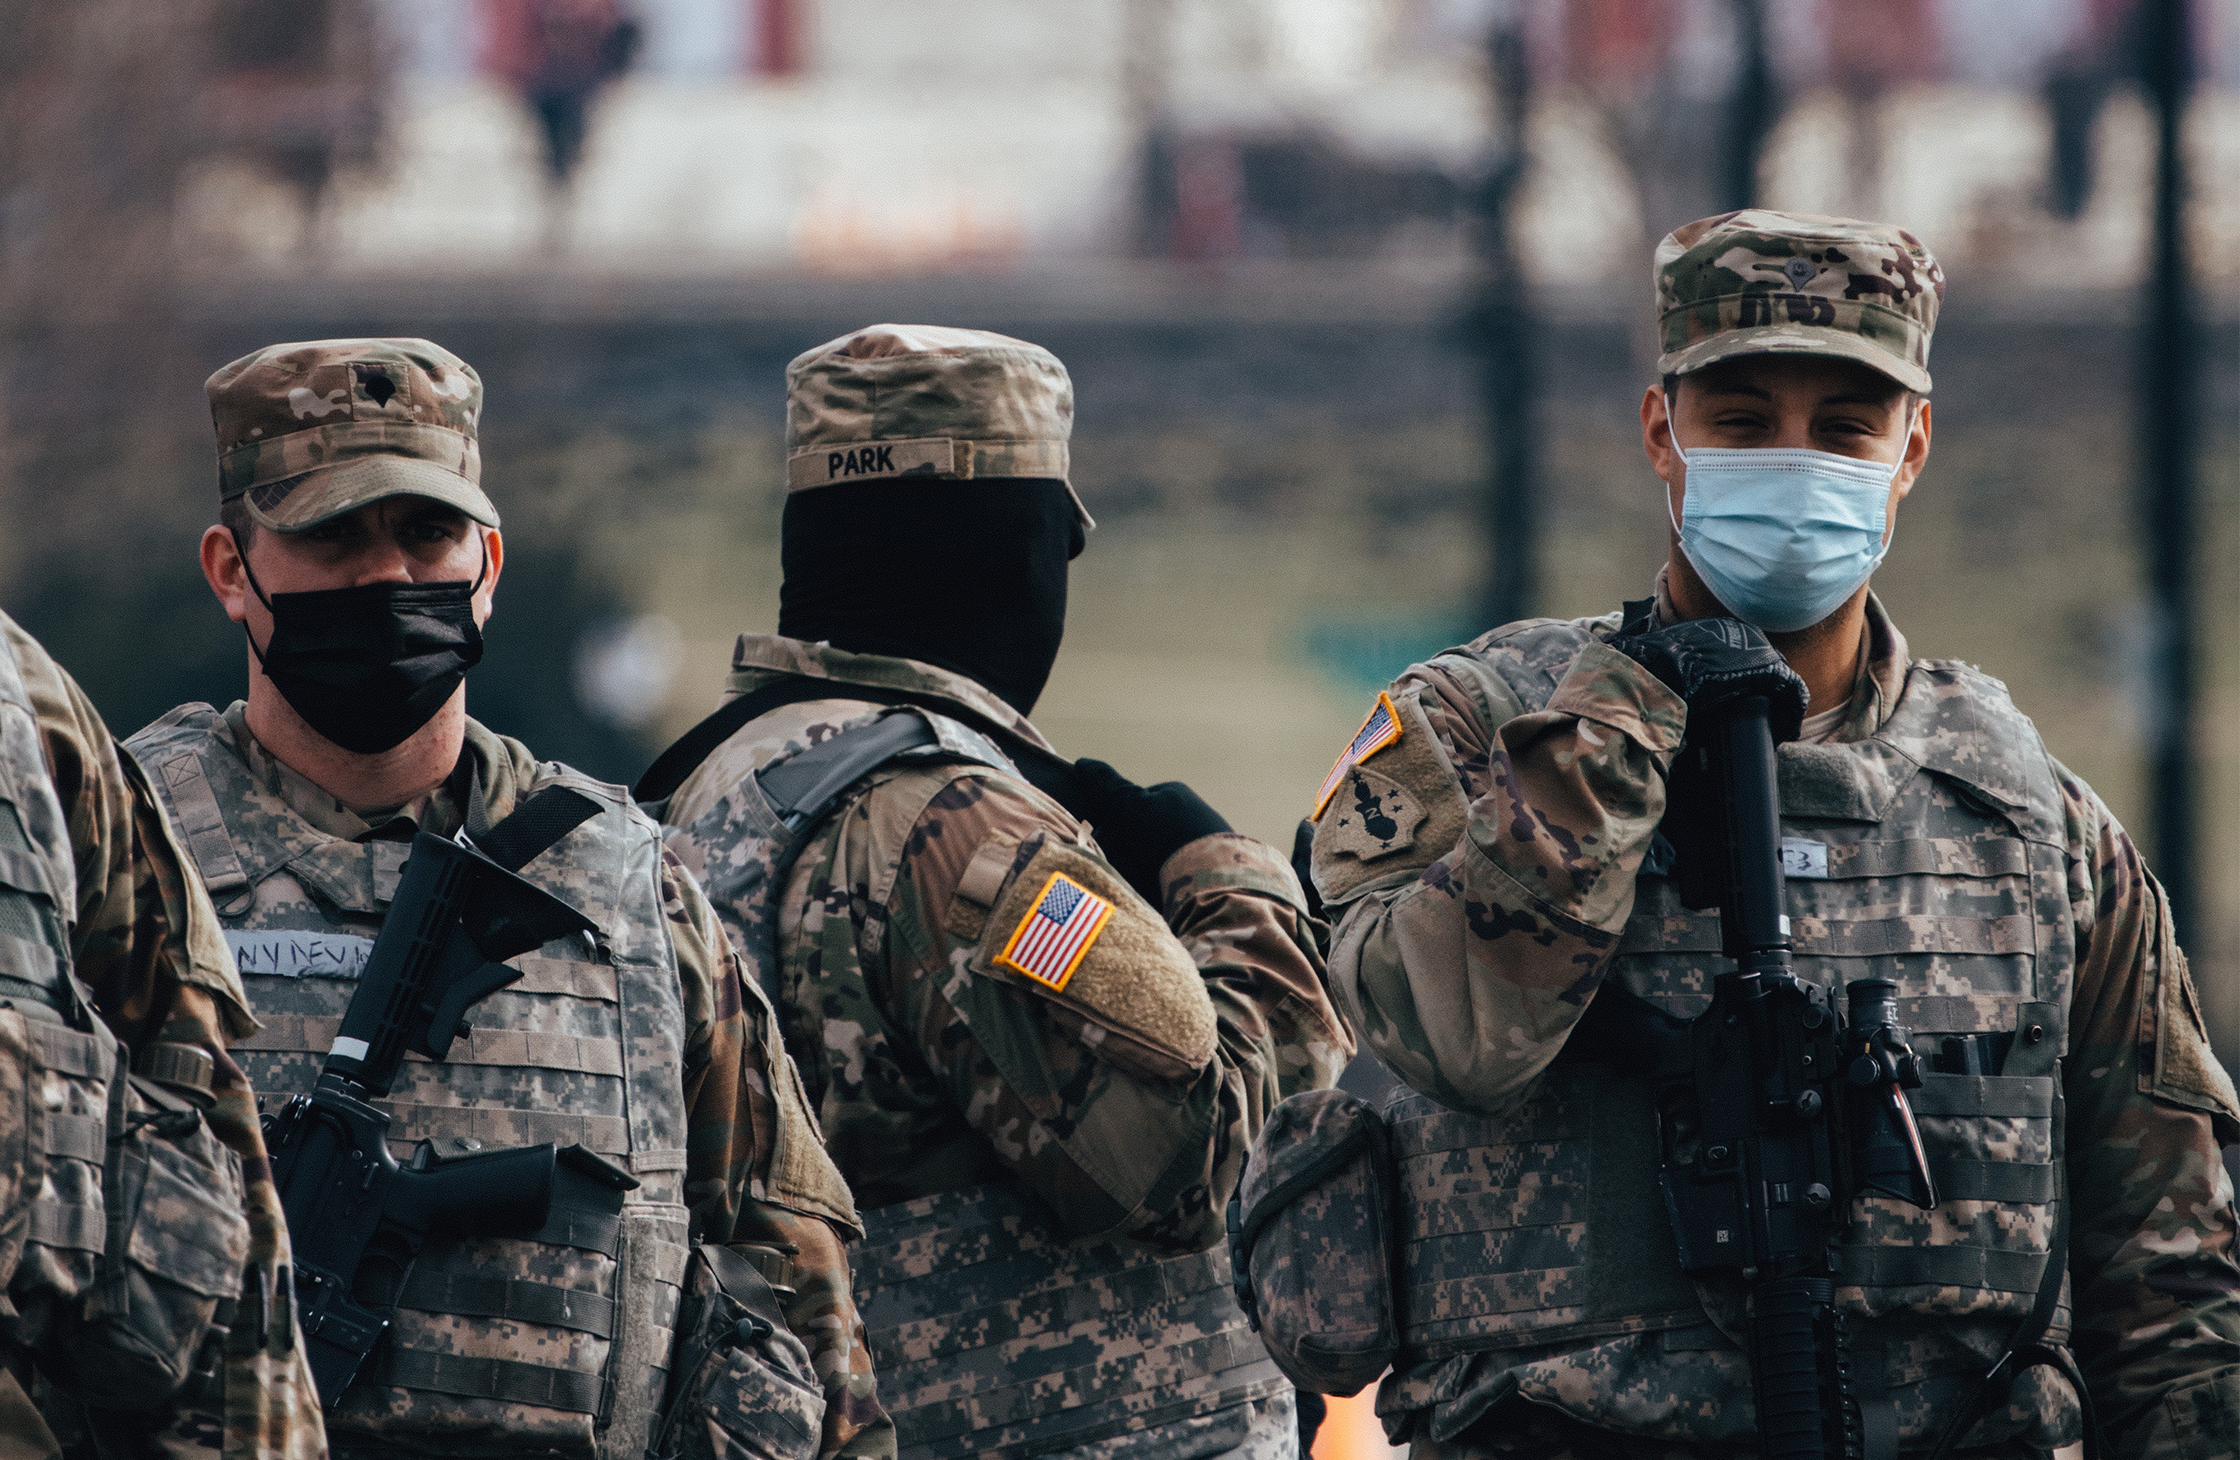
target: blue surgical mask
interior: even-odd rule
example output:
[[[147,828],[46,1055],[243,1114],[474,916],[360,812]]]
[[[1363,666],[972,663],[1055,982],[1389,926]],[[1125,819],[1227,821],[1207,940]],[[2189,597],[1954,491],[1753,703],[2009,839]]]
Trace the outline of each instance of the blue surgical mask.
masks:
[[[1899,464],[1866,461],[1810,449],[1679,448],[1686,470],[1682,515],[1675,527],[1688,560],[1713,594],[1736,616],[1768,632],[1804,629],[1834,613],[1871,575],[1883,560],[1889,495]]]

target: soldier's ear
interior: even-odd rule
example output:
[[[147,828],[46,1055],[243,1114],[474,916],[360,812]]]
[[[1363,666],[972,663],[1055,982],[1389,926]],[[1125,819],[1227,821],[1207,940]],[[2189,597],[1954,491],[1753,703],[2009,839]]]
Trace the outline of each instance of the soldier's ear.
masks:
[[[1670,413],[1672,398],[1671,386],[1667,383],[1646,386],[1641,407],[1641,417],[1645,455],[1659,479],[1669,485],[1678,478],[1681,468],[1678,453],[1674,450]]]
[[[212,525],[205,530],[200,543],[200,561],[206,580],[232,622],[245,622],[250,594],[242,546],[231,529],[222,525]]]
[[[1927,397],[1908,391],[1906,401],[1909,423],[1909,432],[1898,470],[1893,479],[1893,501],[1902,501],[1910,492],[1928,459],[1932,433],[1931,404]]]
[[[482,535],[485,558],[479,584],[473,595],[472,601],[478,627],[486,622],[494,610],[494,597],[496,585],[502,569],[504,554],[502,535],[498,529],[472,524]]]

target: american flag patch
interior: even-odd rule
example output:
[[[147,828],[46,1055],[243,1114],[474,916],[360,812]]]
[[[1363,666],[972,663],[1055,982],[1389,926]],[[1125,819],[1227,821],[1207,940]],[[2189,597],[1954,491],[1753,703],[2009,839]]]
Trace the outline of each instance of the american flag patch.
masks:
[[[1310,819],[1318,821],[1351,768],[1401,739],[1402,730],[1397,713],[1387,693],[1380,693],[1376,704],[1353,739],[1336,760],[1321,787]]]
[[[1062,873],[1054,873],[1042,887],[1033,907],[1020,923],[995,961],[1057,991],[1062,991],[1113,912],[1112,905]]]

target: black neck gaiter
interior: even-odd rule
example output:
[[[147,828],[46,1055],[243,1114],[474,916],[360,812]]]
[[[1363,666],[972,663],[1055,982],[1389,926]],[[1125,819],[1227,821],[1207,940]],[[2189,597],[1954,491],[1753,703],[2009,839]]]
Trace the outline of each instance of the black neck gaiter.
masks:
[[[789,495],[783,512],[780,634],[856,652],[915,659],[968,676],[1024,714],[1030,712],[1046,682],[1063,636],[1068,562],[1084,541],[1071,497],[1061,480],[1006,477],[958,482],[878,482]]]

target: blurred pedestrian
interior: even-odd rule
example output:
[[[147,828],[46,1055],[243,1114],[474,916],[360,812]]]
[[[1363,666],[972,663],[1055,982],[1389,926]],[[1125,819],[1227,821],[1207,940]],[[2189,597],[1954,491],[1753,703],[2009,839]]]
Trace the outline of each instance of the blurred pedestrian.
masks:
[[[856,1279],[902,1456],[1294,1457],[1298,1443],[1292,1393],[1248,1330],[1229,1285],[1222,1216],[1252,1135],[1280,1098],[1333,1082],[1353,1047],[1323,991],[1315,926],[1284,855],[1240,834],[1184,784],[1137,786],[1100,761],[1060,761],[1028,718],[1057,659],[1069,568],[1093,524],[1067,479],[1073,391],[1062,363],[1038,346],[978,330],[880,324],[803,353],[787,368],[789,463],[779,633],[739,639],[725,705],[654,765],[639,795],[663,800],[672,846],[702,877],[752,973],[771,991],[830,1148],[867,1208]]]
[[[1600,618],[1512,623],[1410,669],[1392,684],[1324,784],[1313,851],[1315,882],[1337,913],[1331,984],[1370,1046],[1411,1088],[1385,1107],[1398,1166],[1406,1333],[1378,1407],[1412,1437],[1414,1457],[1725,1457],[1759,1445],[1741,1278],[1681,1272],[1658,1172],[1710,1158],[1660,1107],[1596,1020],[1696,1016],[1724,970],[1720,919],[1682,902],[1688,829],[1667,819],[1667,782],[1692,718],[1738,682],[1810,689],[1779,754],[1782,849],[1797,976],[1831,992],[1858,977],[1889,979],[1926,1070],[1912,1100],[1936,1193],[1933,1211],[1867,1192],[1850,1203],[1834,1255],[1867,1454],[2043,1454],[2081,1439],[2093,1408],[2116,1456],[2227,1455],[2240,1450],[2240,1280],[2233,1199],[2219,1147],[2240,1138],[2240,1102],[2209,1046],[2164,894],[2103,802],[2052,757],[1999,681],[1956,661],[1918,660],[1868,584],[1930,453],[1929,346],[1944,286],[1937,262],[1912,234],[1881,224],[1753,210],[1692,222],[1664,239],[1654,265],[1664,356],[1640,406],[1643,437],[1673,532],[1653,593]]]
[[[262,1029],[238,1046],[258,1089],[282,1099],[311,1088],[419,832],[475,839],[598,926],[515,961],[521,978],[475,1006],[472,1031],[444,1061],[409,1061],[391,1099],[391,1140],[448,1157],[492,1146],[581,1145],[632,1182],[619,1206],[558,1203],[545,1227],[524,1238],[432,1239],[408,1272],[381,1347],[328,1406],[335,1455],[472,1454],[491,1446],[550,1456],[702,1456],[735,1448],[777,1460],[892,1452],[864,1370],[842,1243],[857,1230],[849,1195],[815,1137],[768,1004],[740,973],[706,900],[627,796],[468,718],[464,691],[506,558],[496,510],[479,485],[482,382],[461,359],[422,339],[349,339],[271,346],[224,367],[206,382],[219,442],[220,522],[202,536],[201,563],[215,595],[248,636],[249,698],[221,712],[204,703],[178,707],[129,742],[189,839]]]
[[[317,1399],[291,1309],[267,1301],[290,1269],[289,1242],[268,1168],[255,1095],[226,1047],[256,1028],[211,904],[140,765],[121,748],[71,677],[8,617],[0,618],[0,969],[0,1232],[0,1287],[11,1305],[0,1333],[0,1446],[10,1457],[94,1453],[140,1456],[196,1447],[261,1460],[317,1460],[326,1453]]]
[[[618,0],[485,0],[489,25],[489,54],[493,68],[514,85],[538,132],[546,182],[548,243],[562,242],[563,219],[588,136],[591,108],[601,90],[625,71],[635,57],[642,35],[640,23]]]

